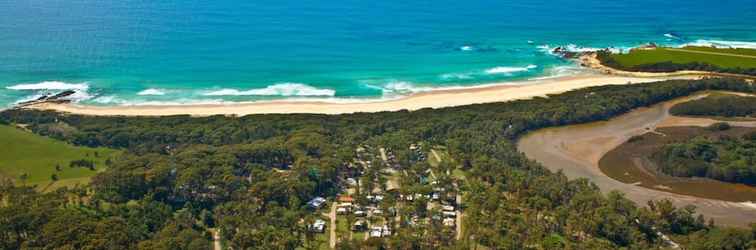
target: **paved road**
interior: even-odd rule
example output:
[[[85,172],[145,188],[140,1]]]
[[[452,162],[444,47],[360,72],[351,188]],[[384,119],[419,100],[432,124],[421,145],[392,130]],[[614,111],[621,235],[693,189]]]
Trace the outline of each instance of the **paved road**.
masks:
[[[671,48],[664,48],[667,50],[681,52],[691,53],[702,54],[713,55],[728,56],[745,58],[756,59],[756,56],[748,55],[735,54],[725,53],[716,52],[702,51],[683,49]]]
[[[437,162],[441,163],[442,159],[441,158],[438,154],[434,149],[431,149],[431,153],[433,154],[437,161]]]
[[[220,239],[220,231],[219,229],[215,229],[214,231],[213,229],[214,249],[215,250],[220,250],[222,249]]]
[[[464,214],[462,212],[460,207],[458,206],[457,210],[456,229],[456,240],[460,240],[462,236],[462,226],[463,218]],[[456,197],[456,200],[457,204],[462,204],[462,196],[458,194]]]
[[[334,202],[331,206],[330,212],[329,212],[328,216],[330,219],[330,229],[329,227],[330,234],[329,241],[329,245],[331,249],[335,249],[337,241],[336,229],[337,225],[336,219],[337,219],[336,209],[337,207],[337,202]]]

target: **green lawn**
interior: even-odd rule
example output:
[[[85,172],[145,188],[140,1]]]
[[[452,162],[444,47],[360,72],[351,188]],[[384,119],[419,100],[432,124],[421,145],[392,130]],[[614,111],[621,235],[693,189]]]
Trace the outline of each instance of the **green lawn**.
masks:
[[[682,49],[690,50],[721,53],[734,54],[743,55],[756,56],[756,49],[740,48],[718,48],[708,47],[692,46],[688,46]]]
[[[0,175],[11,179],[18,184],[36,185],[41,189],[49,189],[64,186],[87,183],[96,172],[104,169],[106,160],[120,153],[116,150],[104,148],[91,148],[74,146],[64,142],[41,136],[10,126],[0,125],[0,163]],[[84,159],[94,162],[95,166],[94,171],[84,167],[69,167],[70,162]],[[51,178],[54,173],[59,179],[53,183]],[[24,174],[29,175],[25,181],[20,178]],[[56,165],[60,165],[60,171],[56,170]]]
[[[671,62],[679,64],[683,64],[697,62],[709,64],[724,68],[756,68],[756,50],[752,49],[732,49],[688,46],[683,48],[661,48],[646,50],[637,49],[625,54],[614,54],[610,56],[624,67],[632,67],[640,65],[664,62]]]

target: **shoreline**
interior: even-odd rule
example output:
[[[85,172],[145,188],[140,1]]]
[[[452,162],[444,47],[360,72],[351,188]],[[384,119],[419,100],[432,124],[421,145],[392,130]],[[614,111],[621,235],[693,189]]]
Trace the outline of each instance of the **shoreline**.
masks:
[[[605,85],[616,85],[641,83],[683,78],[696,78],[696,76],[650,77],[607,75],[596,73],[582,73],[576,75],[564,76],[547,79],[519,81],[489,84],[467,87],[440,89],[416,93],[392,99],[366,100],[343,102],[330,102],[326,100],[281,100],[211,104],[161,105],[105,106],[84,105],[69,103],[42,103],[21,107],[22,109],[50,110],[67,113],[98,116],[158,116],[181,115],[201,116],[222,115],[281,114],[294,114],[298,113],[335,115],[340,114],[410,110],[417,110],[427,108],[442,108],[525,99],[552,94],[556,94],[582,88]]]

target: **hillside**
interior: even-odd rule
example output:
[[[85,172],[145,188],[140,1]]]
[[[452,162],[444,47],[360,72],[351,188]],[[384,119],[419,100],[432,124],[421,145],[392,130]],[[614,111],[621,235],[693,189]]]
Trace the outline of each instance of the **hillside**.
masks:
[[[102,148],[91,148],[72,145],[64,142],[41,136],[7,125],[0,125],[0,151],[0,176],[8,178],[21,185],[37,185],[41,189],[57,187],[88,183],[90,177],[105,169],[107,160],[112,158],[119,154],[117,150]],[[94,164],[91,170],[87,161]],[[77,160],[81,164],[76,164]]]

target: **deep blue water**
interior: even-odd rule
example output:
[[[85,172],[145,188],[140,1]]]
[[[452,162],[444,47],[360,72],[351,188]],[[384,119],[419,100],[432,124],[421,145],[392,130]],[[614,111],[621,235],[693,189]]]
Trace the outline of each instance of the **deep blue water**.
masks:
[[[572,72],[575,66],[547,53],[546,46],[609,47],[625,48],[649,42],[676,45],[691,43],[720,43],[756,47],[756,0],[689,1],[523,0],[414,1],[398,0],[367,1],[353,0],[255,0],[251,1],[233,0],[199,1],[189,0],[0,0],[0,107],[45,93],[71,88],[80,90],[79,99],[82,103],[104,105],[147,103],[179,103],[258,100],[277,98],[377,98],[404,94],[436,87],[461,86],[527,79]]]

